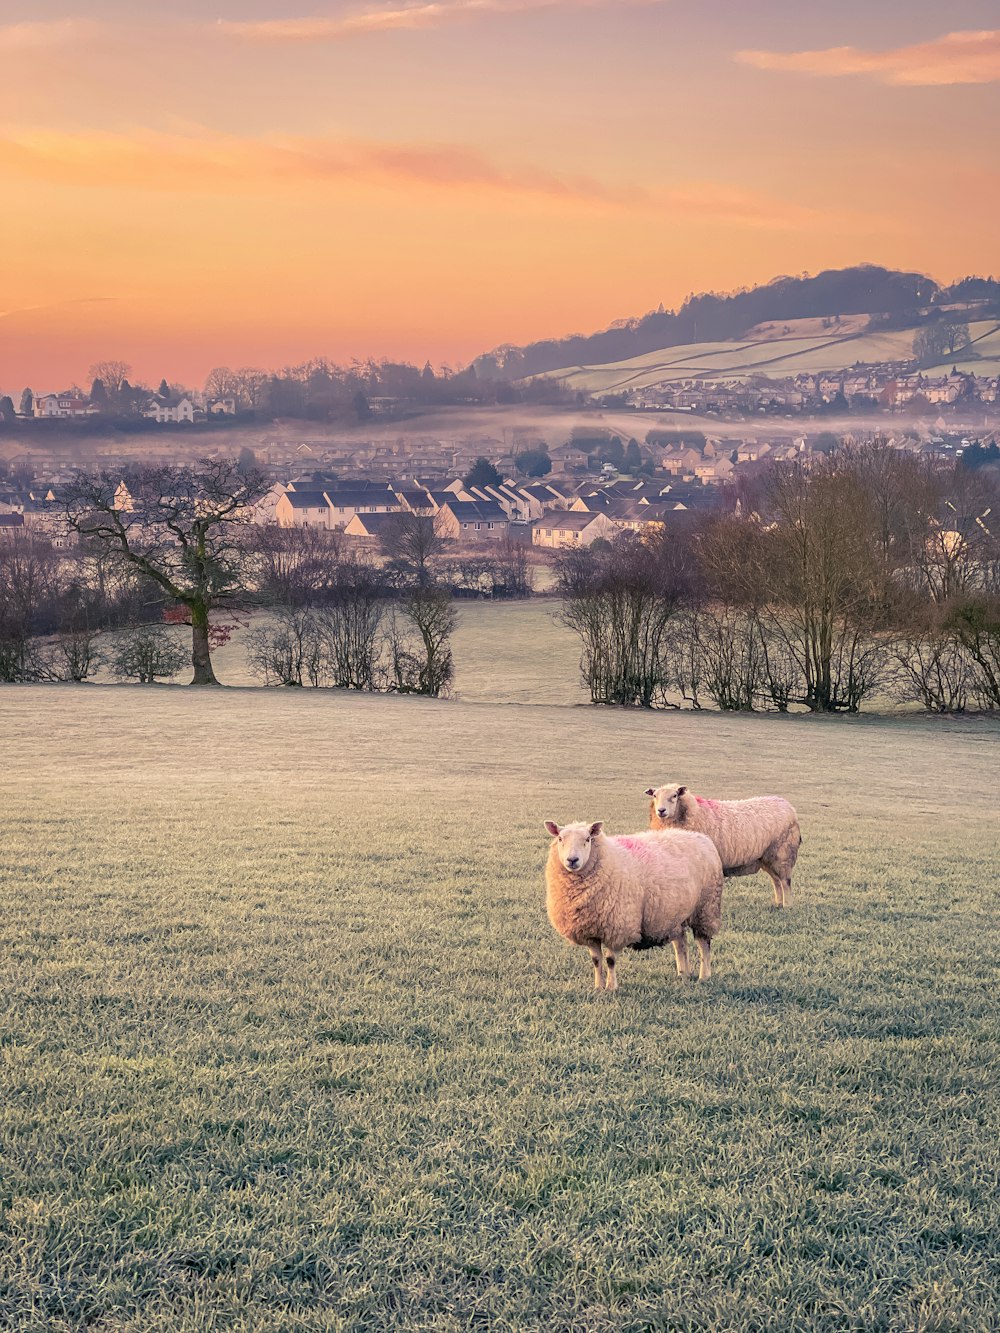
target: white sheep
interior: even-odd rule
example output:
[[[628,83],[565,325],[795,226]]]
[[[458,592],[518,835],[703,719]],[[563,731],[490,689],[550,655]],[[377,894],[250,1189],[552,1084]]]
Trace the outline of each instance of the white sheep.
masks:
[[[702,833],[711,838],[720,855],[726,876],[749,875],[763,869],[773,881],[775,906],[786,907],[791,905],[791,876],[802,840],[796,811],[788,801],[779,796],[764,796],[738,801],[717,801],[694,795],[683,785],[667,784],[656,788],[647,788],[645,794],[650,797],[650,828],[656,830],[688,830]]]
[[[644,949],[673,943],[679,976],[687,977],[690,973],[685,930],[690,927],[700,951],[700,981],[711,976],[711,940],[721,926],[722,864],[713,843],[701,834],[644,832],[620,837],[605,836],[601,822],[559,825],[547,820],[544,825],[553,838],[546,866],[547,910],[554,929],[572,943],[587,947],[593,962],[596,989],[606,988],[617,990],[616,961],[621,948]]]

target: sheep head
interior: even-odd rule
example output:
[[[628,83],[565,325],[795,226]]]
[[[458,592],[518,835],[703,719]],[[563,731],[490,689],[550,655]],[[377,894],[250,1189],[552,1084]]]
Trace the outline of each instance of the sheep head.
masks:
[[[556,842],[558,857],[563,868],[571,873],[578,874],[582,872],[590,859],[593,850],[594,840],[602,833],[603,825],[600,821],[592,823],[582,822],[567,824],[561,828],[553,821],[547,820],[544,826]]]
[[[647,788],[644,794],[652,798],[652,808],[656,816],[661,820],[667,822],[677,822],[682,815],[680,800],[687,792],[687,787],[683,785],[667,784],[656,788]]]

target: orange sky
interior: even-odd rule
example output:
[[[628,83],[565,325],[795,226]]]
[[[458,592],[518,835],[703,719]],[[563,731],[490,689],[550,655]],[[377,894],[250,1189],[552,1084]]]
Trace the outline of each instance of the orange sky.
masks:
[[[836,22],[792,1],[707,0],[697,7],[666,0],[437,0],[427,3],[316,3],[297,12],[275,0],[223,3],[207,17],[202,4],[6,2],[0,26],[0,178],[4,183],[0,225],[0,392],[64,387],[106,356],[130,361],[138,378],[200,384],[213,364],[279,366],[311,357],[389,356],[456,364],[495,345],[594,329],[702,289],[726,289],[778,275],[867,260],[926,271],[943,281],[970,272],[998,272],[1000,38],[993,1],[957,0],[947,10],[916,0],[881,17],[856,0],[838,4]]]

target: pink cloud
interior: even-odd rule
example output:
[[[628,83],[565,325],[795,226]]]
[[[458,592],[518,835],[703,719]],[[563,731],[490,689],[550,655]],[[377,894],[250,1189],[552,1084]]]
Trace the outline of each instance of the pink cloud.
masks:
[[[1000,79],[1000,30],[952,32],[932,41],[878,52],[848,46],[801,52],[740,51],[737,60],[761,69],[797,72],[820,76],[868,75],[892,86],[921,86],[988,83]]]
[[[831,218],[820,210],[778,199],[723,182],[690,181],[663,187],[608,183],[592,177],[527,165],[504,165],[467,146],[279,136],[252,138],[214,133],[170,133],[146,130],[123,133],[35,130],[0,135],[0,170],[10,178],[41,180],[69,187],[110,188],[208,194],[250,194],[287,184],[321,188],[356,185],[386,189],[439,191],[577,207],[661,213],[665,219],[694,218],[706,224],[790,231]],[[858,221],[844,214],[839,223],[851,227]]]
[[[665,0],[431,0],[427,3],[398,4],[382,9],[367,8],[337,16],[288,17],[265,20],[220,20],[213,26],[218,32],[247,40],[266,43],[335,41],[366,34],[437,27],[453,22],[486,14],[503,15],[558,8],[605,8],[613,4],[652,5]]]

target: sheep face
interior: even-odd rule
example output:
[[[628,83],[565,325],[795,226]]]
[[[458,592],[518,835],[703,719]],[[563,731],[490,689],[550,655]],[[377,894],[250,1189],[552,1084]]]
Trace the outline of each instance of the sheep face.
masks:
[[[578,874],[584,870],[592,854],[594,841],[601,832],[603,827],[601,822],[589,823],[582,822],[565,825],[561,828],[552,821],[545,821],[545,827],[556,841],[560,863],[569,873]]]
[[[686,786],[673,784],[668,784],[657,788],[647,788],[645,794],[651,797],[654,811],[659,819],[669,822],[676,821],[678,814],[678,802],[687,790]]]

